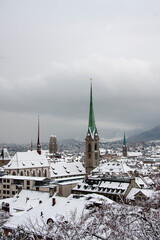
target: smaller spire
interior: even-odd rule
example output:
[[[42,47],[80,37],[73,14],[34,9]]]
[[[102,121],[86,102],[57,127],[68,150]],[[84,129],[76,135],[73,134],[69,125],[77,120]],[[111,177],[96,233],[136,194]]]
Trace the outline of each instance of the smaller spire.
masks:
[[[41,154],[41,150],[40,139],[40,125],[39,121],[40,123],[39,116],[38,114],[38,134],[37,147],[37,153],[40,154]]]
[[[31,151],[33,151],[33,143],[31,138]]]
[[[125,134],[124,132],[124,137],[123,146],[126,146],[126,141]]]

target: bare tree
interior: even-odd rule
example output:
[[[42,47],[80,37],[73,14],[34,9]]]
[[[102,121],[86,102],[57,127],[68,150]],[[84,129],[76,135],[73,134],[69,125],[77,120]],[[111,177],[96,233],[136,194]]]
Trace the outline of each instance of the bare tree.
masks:
[[[145,208],[136,206],[130,206],[118,204],[103,204],[98,206],[92,205],[86,205],[86,208],[80,216],[77,211],[73,211],[68,217],[57,215],[55,219],[51,219],[47,220],[43,217],[42,219],[35,219],[35,221],[28,219],[28,223],[23,226],[18,228],[13,234],[12,239],[17,240],[24,239],[29,240],[33,239],[58,240],[92,240],[96,239],[105,240],[152,240],[156,240],[160,239],[160,209]]]

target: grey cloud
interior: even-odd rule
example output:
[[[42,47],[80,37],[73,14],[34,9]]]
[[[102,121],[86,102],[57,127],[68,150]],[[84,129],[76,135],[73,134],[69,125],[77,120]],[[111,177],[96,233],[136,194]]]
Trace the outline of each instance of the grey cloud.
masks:
[[[89,81],[90,73],[93,72],[93,88],[95,112],[97,122],[105,121],[106,125],[111,122],[135,125],[142,125],[147,126],[157,124],[159,117],[158,104],[160,100],[159,94],[160,82],[159,83],[160,74],[156,65],[156,73],[153,72],[154,64],[145,61],[121,59],[111,59],[94,56],[94,57],[66,65],[62,64],[52,63],[45,72],[34,78],[23,79],[20,81],[11,84],[7,81],[2,80],[3,90],[0,97],[1,105],[1,110],[11,112],[46,114],[52,115],[57,118],[63,118],[64,122],[68,120],[75,122],[80,120],[84,121],[88,120],[89,96]]]

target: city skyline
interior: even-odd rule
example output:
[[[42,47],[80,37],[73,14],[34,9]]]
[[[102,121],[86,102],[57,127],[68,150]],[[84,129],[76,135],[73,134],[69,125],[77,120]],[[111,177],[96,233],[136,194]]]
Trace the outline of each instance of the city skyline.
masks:
[[[8,1],[0,0],[0,29],[1,33],[0,46],[0,82],[1,86],[0,105],[1,122],[0,127],[0,142],[11,143],[29,143],[33,138],[33,142],[37,142],[37,116],[40,115],[40,134],[41,142],[48,142],[51,134],[56,135],[58,139],[63,139],[80,137],[84,139],[88,128],[89,105],[89,77],[93,78],[93,101],[97,128],[100,133],[108,129],[115,129],[130,130],[139,128],[150,129],[158,125],[160,117],[159,107],[160,97],[159,93],[160,85],[160,30],[159,26],[160,20],[159,8],[160,2],[156,0],[152,1],[117,1],[100,1],[96,0],[88,1],[43,1],[39,0],[27,1]]]

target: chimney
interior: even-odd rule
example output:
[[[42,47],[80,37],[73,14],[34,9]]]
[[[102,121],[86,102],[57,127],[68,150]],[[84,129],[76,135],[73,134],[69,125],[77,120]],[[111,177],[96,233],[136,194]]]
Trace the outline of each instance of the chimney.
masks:
[[[56,203],[56,199],[54,198],[52,198],[52,205],[53,207]]]

